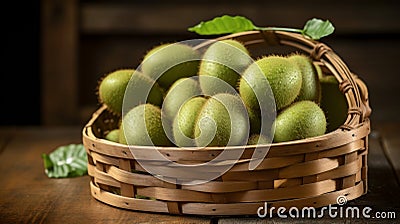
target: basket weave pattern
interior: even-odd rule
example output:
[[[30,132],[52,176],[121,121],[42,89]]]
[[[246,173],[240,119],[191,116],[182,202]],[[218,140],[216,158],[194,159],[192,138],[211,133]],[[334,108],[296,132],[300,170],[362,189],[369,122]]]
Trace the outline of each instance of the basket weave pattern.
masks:
[[[260,48],[272,45],[284,45],[293,47],[310,55],[321,67],[325,73],[335,76],[339,83],[340,89],[346,97],[349,108],[346,122],[337,130],[318,137],[280,143],[273,143],[267,156],[255,170],[248,170],[249,160],[255,150],[255,146],[243,146],[244,152],[238,162],[227,172],[217,179],[204,184],[194,185],[184,185],[168,183],[148,174],[133,156],[128,146],[112,142],[102,139],[108,131],[117,128],[119,118],[107,112],[104,106],[95,112],[83,131],[83,142],[88,154],[88,171],[91,178],[91,193],[94,198],[116,207],[134,210],[178,214],[217,215],[255,215],[258,208],[266,202],[271,206],[280,207],[320,207],[336,203],[337,196],[345,196],[349,201],[356,198],[367,192],[367,170],[368,136],[370,129],[369,116],[371,112],[368,101],[368,92],[365,84],[347,68],[346,64],[325,44],[304,38],[302,35],[284,32],[265,32],[251,31],[218,38],[223,39],[233,38],[242,42],[249,48]],[[157,147],[160,153],[172,161],[177,163],[194,162],[201,163],[209,161],[219,155],[224,148],[211,147],[200,150],[183,150],[172,147]],[[149,197],[151,199],[139,199],[137,195]],[[167,169],[169,164],[158,163]],[[156,166],[158,161],[152,161]]]

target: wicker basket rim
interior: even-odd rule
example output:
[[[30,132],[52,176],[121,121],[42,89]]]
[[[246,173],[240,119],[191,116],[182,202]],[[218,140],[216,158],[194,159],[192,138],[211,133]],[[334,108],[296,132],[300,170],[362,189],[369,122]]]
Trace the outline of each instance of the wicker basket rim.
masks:
[[[96,136],[91,129],[91,128],[98,117],[101,113],[106,112],[106,106],[103,105],[94,113],[92,117],[89,121],[85,126],[82,132],[82,136],[86,139],[99,142],[104,145],[115,146],[129,150],[130,149],[134,150],[135,148],[146,149],[156,149],[161,151],[166,150],[175,150],[180,151],[184,150],[189,152],[192,151],[207,151],[232,150],[252,150],[257,147],[284,147],[294,145],[308,144],[319,145],[325,141],[334,138],[340,138],[341,135],[346,135],[349,131],[353,130],[353,131],[357,128],[351,130],[345,129],[340,128],[326,134],[309,138],[303,139],[284,142],[265,144],[254,145],[232,146],[223,146],[201,147],[185,147],[163,146],[159,146],[127,145],[120,143],[109,141],[100,137]],[[359,125],[360,132],[369,132],[369,120],[366,120],[365,123]],[[364,137],[362,134],[359,138]]]

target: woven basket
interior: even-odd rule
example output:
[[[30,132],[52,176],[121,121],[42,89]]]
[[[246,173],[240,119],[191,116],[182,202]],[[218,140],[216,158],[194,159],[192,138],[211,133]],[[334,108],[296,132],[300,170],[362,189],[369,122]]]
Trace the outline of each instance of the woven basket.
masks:
[[[325,44],[305,38],[301,35],[287,32],[266,32],[250,31],[221,37],[217,40],[233,38],[242,42],[250,49],[262,49],[269,46],[289,46],[308,54],[320,65],[325,73],[335,76],[340,83],[339,88],[347,98],[348,107],[348,115],[344,124],[336,130],[322,136],[281,143],[273,143],[267,156],[255,170],[248,170],[248,161],[254,152],[255,146],[243,146],[244,150],[241,159],[227,172],[219,178],[208,183],[196,185],[182,185],[165,182],[147,173],[134,158],[128,146],[102,139],[108,131],[117,127],[118,118],[108,112],[104,106],[94,113],[92,118],[83,129],[83,142],[88,154],[88,172],[91,177],[90,187],[92,196],[100,201],[116,207],[133,210],[177,214],[218,215],[256,215],[258,208],[268,202],[268,206],[289,208],[293,206],[299,208],[312,206],[316,208],[337,203],[338,196],[345,196],[349,201],[367,193],[367,170],[368,136],[370,129],[369,116],[371,112],[368,101],[368,92],[365,84],[353,74],[349,70],[345,63]],[[215,147],[198,150],[184,150],[172,147],[158,147],[159,152],[174,162],[193,160],[200,162],[207,162],[222,152],[224,148]],[[138,194],[149,198],[137,198]]]

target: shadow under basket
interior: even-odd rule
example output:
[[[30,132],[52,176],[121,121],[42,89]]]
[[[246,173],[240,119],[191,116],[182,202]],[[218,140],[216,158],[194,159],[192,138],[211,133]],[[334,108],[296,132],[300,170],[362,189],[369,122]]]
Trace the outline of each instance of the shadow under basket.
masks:
[[[250,51],[254,49],[259,50],[270,46],[281,47],[290,47],[307,54],[322,68],[325,74],[332,75],[338,80],[340,89],[347,99],[348,109],[347,118],[343,125],[334,131],[321,136],[294,141],[272,144],[267,155],[256,169],[248,170],[250,159],[256,146],[243,146],[244,151],[239,161],[219,178],[206,183],[195,185],[183,185],[164,181],[149,174],[134,157],[128,146],[103,139],[106,133],[118,127],[118,118],[108,112],[104,106],[94,113],[92,118],[83,129],[83,142],[88,154],[88,172],[91,178],[90,186],[92,196],[102,202],[120,208],[133,210],[174,214],[215,215],[257,215],[257,210],[267,202],[269,207],[298,207],[321,207],[337,203],[337,197],[344,196],[348,201],[359,197],[367,192],[367,171],[368,137],[370,130],[369,118],[371,111],[368,101],[368,92],[365,84],[349,70],[345,63],[325,44],[306,38],[299,34],[278,31],[268,32],[251,31],[221,37],[216,40],[237,39],[246,45]],[[172,162],[180,163],[194,160],[200,163],[206,162],[218,156],[225,148],[219,147],[185,150],[175,147],[157,147],[158,151]],[[170,165],[161,162],[160,166],[167,167]]]

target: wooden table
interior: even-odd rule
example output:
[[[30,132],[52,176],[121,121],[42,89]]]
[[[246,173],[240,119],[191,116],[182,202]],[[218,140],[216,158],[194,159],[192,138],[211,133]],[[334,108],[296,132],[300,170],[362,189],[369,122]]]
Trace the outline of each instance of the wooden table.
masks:
[[[369,141],[370,147],[368,162],[369,189],[367,194],[347,204],[349,206],[363,207],[368,206],[372,208],[374,212],[395,212],[397,219],[350,219],[341,218],[331,219],[325,216],[319,220],[270,218],[261,219],[256,216],[252,217],[215,217],[193,216],[177,216],[130,211],[112,207],[96,200],[90,194],[88,176],[64,179],[50,179],[45,174],[41,157],[41,153],[49,153],[59,146],[72,143],[81,143],[81,127],[36,127],[0,128],[0,223],[151,223],[271,223],[307,223],[314,221],[325,223],[363,223],[370,222],[395,223],[400,221],[400,123],[380,124],[372,124],[372,130]]]

